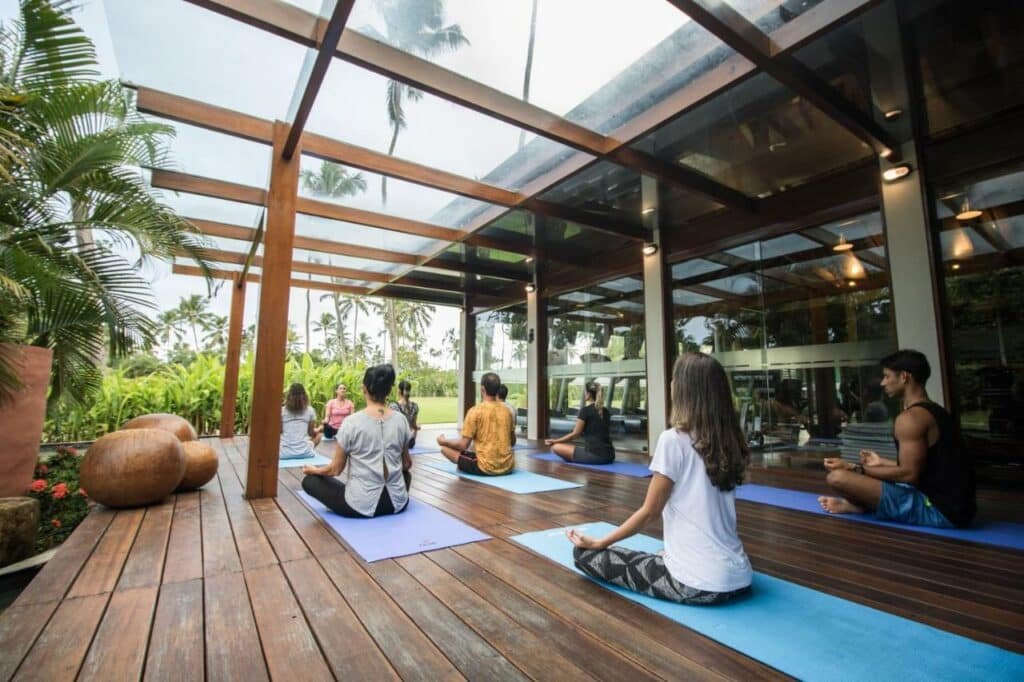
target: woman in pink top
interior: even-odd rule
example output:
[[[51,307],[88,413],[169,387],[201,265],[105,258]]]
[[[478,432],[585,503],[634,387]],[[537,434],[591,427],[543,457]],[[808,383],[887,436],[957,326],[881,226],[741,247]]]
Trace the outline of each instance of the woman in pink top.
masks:
[[[340,428],[345,418],[352,414],[354,410],[354,405],[352,401],[346,398],[346,386],[339,383],[336,387],[335,394],[335,398],[328,401],[325,407],[325,413],[323,423],[323,435],[325,439],[333,439]]]

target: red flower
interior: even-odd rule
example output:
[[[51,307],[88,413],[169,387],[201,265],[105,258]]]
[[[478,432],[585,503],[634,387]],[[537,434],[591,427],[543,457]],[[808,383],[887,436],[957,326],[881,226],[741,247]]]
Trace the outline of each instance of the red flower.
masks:
[[[38,466],[38,471],[40,476],[46,476],[48,473],[48,467],[44,464],[40,463]]]
[[[56,528],[60,528],[62,524],[58,518],[53,518],[51,522],[52,525]]]
[[[45,480],[41,479],[36,479],[31,483],[30,490],[33,492],[41,492],[46,489],[47,484]]]
[[[62,482],[55,485],[52,490],[52,495],[54,499],[61,499],[67,495],[68,489],[66,483]]]

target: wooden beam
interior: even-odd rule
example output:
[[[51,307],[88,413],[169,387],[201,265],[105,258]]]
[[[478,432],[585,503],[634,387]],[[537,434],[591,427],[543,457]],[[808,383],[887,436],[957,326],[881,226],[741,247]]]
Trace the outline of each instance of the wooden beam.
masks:
[[[305,214],[423,237],[448,241],[457,241],[464,236],[461,231],[425,222],[417,221],[318,200],[300,197],[297,201],[297,212]]]
[[[225,372],[222,396],[222,410],[219,434],[220,438],[230,438],[234,436],[234,427],[243,326],[247,277],[239,277],[232,285],[232,293],[227,346],[225,356]]]
[[[260,303],[257,325],[256,353],[254,370],[249,453],[245,493],[247,499],[275,497],[277,493],[278,467],[281,428],[280,407],[284,379],[283,372],[286,356],[291,269],[300,158],[284,159],[281,154],[289,127],[281,121],[274,126],[274,138],[263,264],[261,274]]]
[[[260,206],[266,205],[267,197],[267,192],[259,188],[173,171],[154,169],[151,173],[151,185],[155,188],[194,194]]]
[[[364,287],[353,286],[321,281],[292,278],[289,282],[289,288],[339,292],[357,295],[370,295],[371,289]],[[198,267],[181,264],[173,264],[172,273],[177,274],[202,277],[203,273]],[[235,271],[219,270],[211,270],[211,278],[237,281],[239,273]],[[245,279],[249,283],[260,283],[260,275],[253,273],[248,273]]]
[[[203,272],[199,267],[185,264],[174,263],[172,267],[172,274],[177,274],[190,276],[203,277],[205,276]],[[216,269],[210,269],[209,276],[216,279],[236,281],[240,272],[235,271]],[[260,280],[259,275],[250,272],[245,278],[247,283],[258,283]]]
[[[391,278],[389,274],[354,268],[350,268],[321,263],[298,261],[292,259],[292,272],[321,275],[347,279],[381,282],[389,282]],[[215,249],[203,249],[202,254],[204,258],[212,262],[236,264],[245,264],[248,254],[237,252]],[[262,267],[263,257],[255,256],[252,261],[253,266]],[[186,252],[180,252],[175,255],[186,256]]]
[[[291,159],[298,145],[307,121],[334,55],[340,38],[353,6],[355,0],[336,0],[331,17],[324,27],[315,55],[308,54],[299,77],[288,118],[290,125],[288,134],[281,153],[285,159]]]
[[[771,38],[727,3],[716,0],[668,0],[675,6],[737,52],[804,99],[811,103],[849,132],[872,147],[875,153],[897,161],[899,146],[892,136],[869,116],[847,100],[812,70],[790,54],[782,53],[773,46]]]
[[[184,217],[183,219],[193,225],[203,235],[219,237],[251,242],[255,239],[256,234],[256,230],[252,228],[216,221],[201,219],[190,217]]]
[[[136,109],[141,113],[153,115],[221,133],[229,134],[259,143],[270,144],[272,138],[273,122],[235,111],[141,86],[136,86]]]
[[[496,264],[492,265],[477,263],[468,263],[456,261],[451,258],[438,258],[426,259],[421,265],[428,267],[463,273],[469,275],[477,275],[526,282],[532,281],[533,277],[530,273],[507,267],[502,267]]]

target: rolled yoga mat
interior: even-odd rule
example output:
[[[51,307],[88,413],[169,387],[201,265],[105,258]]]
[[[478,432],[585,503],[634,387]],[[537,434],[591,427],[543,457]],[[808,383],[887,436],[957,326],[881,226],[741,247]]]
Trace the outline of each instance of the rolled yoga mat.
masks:
[[[371,518],[348,518],[336,514],[303,491],[298,491],[299,497],[314,511],[355,551],[367,562],[408,555],[490,539],[490,536],[423,502],[410,498],[407,508],[400,513]]]
[[[513,493],[524,494],[568,489],[582,487],[582,484],[562,480],[522,470],[516,470],[509,474],[497,476],[481,476],[469,474],[458,470],[455,464],[448,461],[424,461],[422,465],[452,474],[490,486],[506,490]]]
[[[279,468],[285,468],[300,467],[308,464],[318,466],[329,464],[332,459],[318,454],[313,456],[297,458],[279,458]]]
[[[1024,680],[1024,656],[760,573],[755,573],[751,594],[717,606],[689,606],[656,599],[599,581],[593,582],[742,653],[797,678],[805,680],[991,680]],[[573,547],[563,528],[516,535],[510,539],[578,573],[572,558]],[[663,548],[660,540],[638,534],[618,544],[627,548],[654,553]],[[591,536],[601,536],[615,528],[608,523],[572,526]]]
[[[1024,524],[986,521],[967,528],[938,528],[905,524],[882,520],[871,514],[830,514],[821,509],[817,499],[820,495],[813,493],[753,484],[745,484],[738,487],[736,495],[737,499],[794,510],[824,515],[835,518],[874,524],[908,531],[997,546],[1020,550],[1024,550]]]
[[[588,464],[573,462],[567,462],[553,453],[544,453],[531,455],[530,457],[535,459],[566,464],[571,466],[594,470],[620,474],[633,477],[650,477],[652,473],[647,465],[633,462],[623,462],[617,461],[607,464]]]

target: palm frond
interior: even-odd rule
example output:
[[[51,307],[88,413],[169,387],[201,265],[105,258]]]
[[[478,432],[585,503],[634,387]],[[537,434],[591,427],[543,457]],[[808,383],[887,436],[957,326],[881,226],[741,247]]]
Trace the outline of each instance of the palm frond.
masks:
[[[10,27],[4,27],[2,46],[6,58],[2,79],[8,86],[21,90],[51,90],[67,84],[95,77],[98,73],[95,49],[92,42],[74,23],[69,14],[72,3],[67,0],[21,0],[21,20]]]

